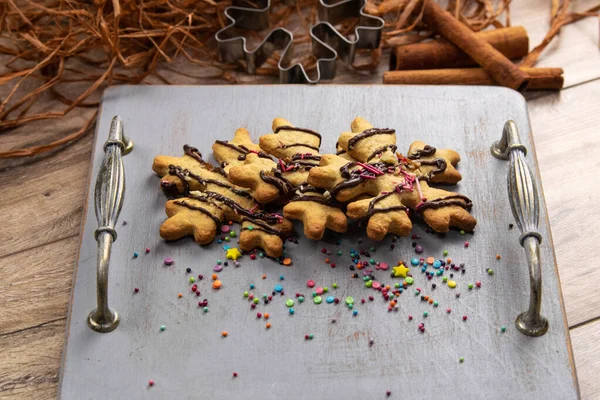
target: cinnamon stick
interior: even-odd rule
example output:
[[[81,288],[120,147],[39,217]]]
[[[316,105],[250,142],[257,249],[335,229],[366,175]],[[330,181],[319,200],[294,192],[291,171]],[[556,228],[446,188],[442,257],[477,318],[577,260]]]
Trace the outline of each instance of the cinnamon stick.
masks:
[[[527,75],[491,45],[485,41],[477,37],[469,28],[460,22],[436,3],[431,0],[425,0],[423,15],[423,21],[433,29],[462,50],[487,71],[489,75],[497,84],[517,90],[522,91],[527,87],[528,79]]]
[[[389,71],[384,73],[383,84],[412,84],[435,85],[492,85],[497,84],[492,78],[488,72],[481,68],[453,68],[449,69],[421,70],[397,71]],[[547,90],[558,90],[562,88],[564,79],[562,75],[564,71],[560,68],[530,68],[524,67],[519,69],[529,77],[529,84],[526,89]]]
[[[475,61],[461,50],[450,43],[438,41],[430,41],[428,42],[397,46],[393,48],[390,57],[390,70],[408,70],[454,68],[473,66],[478,65]],[[523,26],[515,26],[474,33],[477,37],[487,42],[509,59],[518,59],[527,55],[529,48],[529,40],[527,32]]]

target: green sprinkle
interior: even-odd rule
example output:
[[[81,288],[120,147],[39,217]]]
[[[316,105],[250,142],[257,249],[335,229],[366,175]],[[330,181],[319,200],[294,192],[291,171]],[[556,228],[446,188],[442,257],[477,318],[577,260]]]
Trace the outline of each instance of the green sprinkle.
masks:
[[[208,307],[204,307],[203,311],[205,312],[205,313],[209,311],[209,308]]]
[[[488,268],[487,271],[488,274],[490,275],[494,275],[494,272],[492,268]]]
[[[464,361],[464,357],[460,357],[459,360],[460,363],[463,363]]]
[[[313,302],[316,304],[321,304],[322,300],[321,296],[316,296],[315,298],[314,296]]]
[[[348,304],[349,305],[354,303],[354,299],[352,297],[348,296],[345,300],[346,304]]]
[[[312,339],[314,338],[314,334],[309,334],[309,339],[313,340]]]
[[[389,298],[392,299],[396,296],[392,293],[389,293]]]
[[[420,295],[420,291],[415,291],[415,296],[416,296]]]
[[[246,228],[248,229],[246,230],[252,231],[254,229],[252,225],[248,225]]]
[[[502,333],[506,332],[506,326],[501,326],[501,332],[504,332]]]
[[[468,284],[468,289],[471,290],[473,289],[474,285],[471,283]]]
[[[364,287],[371,288],[372,286],[372,280],[367,280],[369,281],[366,281],[364,285],[366,286]]]
[[[161,325],[160,327],[160,331],[165,331],[166,327],[165,325]]]
[[[255,297],[253,300],[254,304],[258,304],[259,303],[259,299]]]
[[[340,249],[339,251],[338,249],[337,254],[339,256],[343,255],[343,253]]]
[[[189,278],[189,282],[192,283],[196,282],[195,281],[195,279],[193,276]]]
[[[317,296],[317,293],[316,292],[312,292],[312,296],[313,298]]]
[[[464,235],[465,233],[465,231],[464,230],[460,230],[459,233],[460,235]]]
[[[376,248],[372,246],[369,248],[369,250],[374,252],[375,250],[376,252]]]
[[[300,303],[304,302],[305,298],[302,296],[301,295],[298,299],[298,300]]]
[[[425,318],[428,317],[428,311],[424,311],[423,314],[423,315]]]
[[[230,231],[229,236],[232,238],[236,237],[236,232],[234,231]]]
[[[247,298],[249,296],[249,292],[247,291],[246,290],[243,294],[243,296]]]
[[[286,304],[287,307],[292,307],[294,304],[294,300],[290,299],[287,299],[285,304]]]
[[[328,287],[323,287],[323,292],[326,293],[329,291]]]
[[[442,279],[442,280],[444,283],[448,281],[448,277],[446,276],[445,275]]]
[[[371,280],[370,276],[364,276],[363,278],[363,282],[364,280],[365,282]]]
[[[444,256],[448,256],[448,254],[449,254],[447,250],[444,250],[443,253]]]
[[[438,307],[439,303],[436,301],[434,301],[433,305],[434,307]]]
[[[333,283],[332,286],[335,290],[336,289],[338,288],[338,284],[337,283]]]
[[[267,299],[268,297],[269,296],[265,293],[262,295],[263,299]]]
[[[406,277],[405,280],[406,283],[410,285],[412,285],[414,281],[415,280],[411,277]]]
[[[224,240],[227,242],[231,241],[229,240],[231,239],[227,236],[225,236]]]
[[[262,252],[260,252],[259,255],[259,257],[264,258],[265,254]]]
[[[352,302],[351,304],[347,304],[347,307],[350,309],[352,309],[354,305]]]
[[[398,283],[395,283],[395,286],[394,284],[395,288],[400,288],[400,283],[396,282]]]
[[[216,261],[217,265],[221,265],[222,263],[223,262],[219,259]]]
[[[376,263],[377,262],[373,259],[370,259],[369,262],[371,265],[375,265]]]

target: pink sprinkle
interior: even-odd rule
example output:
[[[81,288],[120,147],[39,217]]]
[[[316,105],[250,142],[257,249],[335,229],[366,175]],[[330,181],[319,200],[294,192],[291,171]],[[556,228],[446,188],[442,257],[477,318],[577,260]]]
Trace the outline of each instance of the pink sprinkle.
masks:
[[[408,316],[409,321],[411,321],[413,318],[413,316],[411,315]]]
[[[465,315],[462,317],[463,321],[466,321],[468,317]]]
[[[307,285],[309,288],[313,288],[315,286],[315,282],[313,280],[309,280],[307,281]]]
[[[451,309],[449,308],[447,308],[446,312],[449,313],[451,313]]]
[[[146,248],[145,251],[146,254],[150,253],[151,249],[150,248]]]
[[[476,287],[480,288],[481,287],[481,283],[482,282],[478,281],[474,284],[476,284]]]
[[[154,380],[149,380],[148,383],[149,386],[153,386],[155,382]]]
[[[388,270],[389,266],[387,263],[383,262],[381,262],[378,267],[378,269],[376,266],[376,269],[384,270]]]
[[[360,176],[361,178],[368,179],[376,179],[376,177],[375,177],[361,173]]]
[[[228,225],[222,225],[221,228],[221,232],[226,233],[230,231],[230,226]]]
[[[376,290],[380,288],[381,287],[381,283],[377,281],[373,281],[372,284],[372,288]]]
[[[318,295],[322,295],[324,291],[325,290],[321,287],[317,287],[315,291],[317,294]]]
[[[464,247],[467,248],[469,247],[469,242],[467,241],[464,242]]]
[[[174,261],[172,258],[165,258],[164,260],[164,264],[168,266],[172,265]]]

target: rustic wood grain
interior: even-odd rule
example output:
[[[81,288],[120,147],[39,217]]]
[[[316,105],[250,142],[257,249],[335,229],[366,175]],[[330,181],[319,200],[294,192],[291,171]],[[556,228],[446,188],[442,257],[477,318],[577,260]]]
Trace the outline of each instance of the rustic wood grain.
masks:
[[[13,333],[0,335],[0,395],[0,399],[51,399],[56,397],[59,375],[59,370],[65,330],[65,318],[58,319],[29,329]]]
[[[579,378],[581,395],[582,399],[596,400],[600,398],[600,384],[598,381],[598,371],[600,371],[600,321],[594,321],[571,330],[571,338],[575,357],[577,372]]]
[[[63,318],[67,312],[73,276],[72,269],[78,253],[79,241],[79,234],[28,250],[2,258],[0,264],[0,305],[0,322],[0,335],[26,329],[47,321]]]
[[[600,221],[600,211],[597,204],[600,193],[600,181],[596,175],[600,164],[594,153],[600,149],[600,137],[598,133],[600,125],[600,114],[597,109],[600,102],[600,79],[593,82],[534,100],[529,102],[530,116],[549,214],[569,324],[572,326],[600,316],[600,297],[590,288],[600,284],[600,261],[593,255],[597,246],[600,227],[596,222],[586,224],[586,221]]]

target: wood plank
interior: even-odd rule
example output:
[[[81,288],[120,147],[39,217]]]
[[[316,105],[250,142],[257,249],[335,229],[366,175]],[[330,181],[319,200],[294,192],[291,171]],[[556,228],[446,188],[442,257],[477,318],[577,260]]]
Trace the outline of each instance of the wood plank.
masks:
[[[600,162],[594,158],[594,150],[600,149],[600,137],[597,130],[600,125],[600,114],[597,109],[600,102],[600,81],[593,82],[534,100],[529,103],[530,115],[537,153],[551,225],[569,324],[575,325],[600,316],[600,298],[592,288],[600,282],[600,262],[593,255],[600,229],[596,223],[586,224],[586,221],[599,221],[600,211],[597,206],[597,200],[600,193],[600,182],[595,174]]]
[[[600,321],[595,321],[571,330],[571,338],[573,346],[577,372],[579,379],[581,395],[583,400],[594,400],[600,398],[600,381],[597,374],[600,369]]]
[[[64,339],[65,327],[65,319],[62,318],[53,322],[13,334],[0,335],[0,380],[0,399],[29,399],[34,398],[47,399],[56,398],[58,386],[59,370]]]
[[[65,148],[54,156],[45,158],[40,161],[14,168],[10,168],[2,174],[3,178],[0,182],[0,190],[3,194],[0,206],[0,215],[3,215],[3,226],[11,229],[0,229],[0,255],[12,254],[77,234],[80,229],[84,200],[86,193],[93,135],[89,134],[70,146]]]
[[[0,274],[3,278],[0,282],[0,322],[0,335],[24,329],[59,318],[63,318],[67,314],[73,276],[73,270],[78,252],[79,242],[79,235],[64,239],[28,250],[3,258],[0,264]]]

